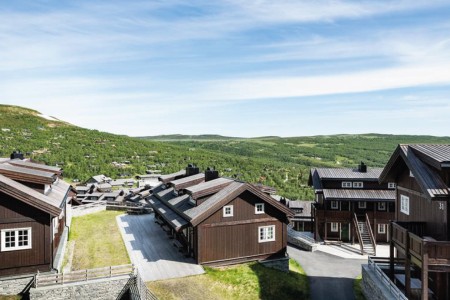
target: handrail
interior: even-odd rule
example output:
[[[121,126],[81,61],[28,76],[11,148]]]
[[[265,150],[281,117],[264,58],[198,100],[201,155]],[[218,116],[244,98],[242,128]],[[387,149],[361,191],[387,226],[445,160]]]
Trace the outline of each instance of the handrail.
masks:
[[[364,254],[364,249],[362,241],[362,237],[358,226],[358,220],[356,214],[357,213],[353,213],[353,221],[355,228],[356,233],[357,233],[359,244],[360,244],[361,254]]]
[[[367,213],[365,215],[366,219],[365,220],[367,228],[368,228],[369,234],[374,251],[374,255],[376,256],[376,241],[373,234],[369,219]]]
[[[405,300],[409,300],[389,278],[380,268],[377,263],[378,262],[382,262],[387,264],[389,262],[389,258],[381,258],[368,256],[368,265],[373,271],[375,275],[375,276],[379,278],[383,284],[387,285],[389,291],[394,295],[394,299]]]

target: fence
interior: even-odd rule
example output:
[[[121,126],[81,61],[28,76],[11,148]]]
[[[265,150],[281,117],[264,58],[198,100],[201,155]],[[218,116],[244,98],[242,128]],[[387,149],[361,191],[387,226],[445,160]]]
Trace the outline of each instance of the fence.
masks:
[[[158,299],[148,288],[140,275],[138,270],[136,270],[136,287],[138,291],[139,295],[139,298],[142,300],[158,300]]]
[[[47,274],[43,275],[39,273],[35,275],[34,286],[36,288],[46,286],[58,285],[62,285],[66,283],[70,283],[87,281],[95,279],[105,278],[109,278],[117,276],[126,275],[134,275],[135,271],[135,267],[131,263],[126,265],[111,266],[100,268],[83,270],[66,273]]]
[[[368,262],[369,268],[373,271],[377,278],[379,278],[381,281],[393,295],[394,295],[395,299],[404,300],[409,300],[390,279],[382,269],[381,271],[380,265],[383,265],[388,266],[389,264],[389,258],[371,257],[369,255]]]

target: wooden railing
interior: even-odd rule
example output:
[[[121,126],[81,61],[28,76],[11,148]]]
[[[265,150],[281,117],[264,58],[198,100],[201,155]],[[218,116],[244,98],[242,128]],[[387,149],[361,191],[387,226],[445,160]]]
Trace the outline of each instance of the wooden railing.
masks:
[[[388,258],[370,257],[369,255],[368,260],[368,266],[386,287],[386,290],[390,291],[394,297],[394,299],[408,300],[408,299],[390,279],[386,274],[379,266],[383,266],[387,267],[389,265],[390,259]]]
[[[366,227],[367,227],[370,238],[374,251],[374,256],[376,256],[376,241],[371,227],[370,220],[367,214],[365,215],[365,219]]]
[[[450,266],[450,241],[431,241],[425,240],[426,248],[426,250],[428,254],[428,260],[429,258],[428,264],[431,265],[445,265]]]
[[[363,245],[362,238],[359,228],[358,223],[358,219],[356,214],[354,212],[353,217],[353,222],[355,229],[356,234],[358,238],[359,243],[362,255],[364,253],[364,249]]]
[[[41,274],[39,273],[35,275],[35,288],[39,287],[57,285],[61,285],[67,283],[79,282],[88,281],[93,279],[108,278],[125,275],[134,275],[135,270],[134,265],[130,264],[122,265],[105,267],[101,268],[82,270],[65,273],[47,274]]]

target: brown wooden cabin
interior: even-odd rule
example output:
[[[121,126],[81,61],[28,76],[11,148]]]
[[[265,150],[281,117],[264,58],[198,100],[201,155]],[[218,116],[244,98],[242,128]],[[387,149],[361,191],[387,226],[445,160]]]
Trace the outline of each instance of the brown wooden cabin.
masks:
[[[286,257],[288,217],[293,215],[290,210],[251,184],[236,181],[231,179],[218,177],[218,171],[209,169],[203,174],[186,172],[190,176],[164,183],[153,190],[153,194],[148,200],[154,209],[156,221],[164,223],[164,227],[174,236],[179,246],[200,264],[211,265],[220,265],[237,263],[241,262]]]
[[[313,215],[315,222],[314,234],[317,241],[318,239],[359,242],[362,248],[368,248],[369,252],[375,251],[375,242],[388,242],[388,224],[394,218],[395,206],[395,186],[394,182],[379,183],[378,178],[382,170],[381,168],[369,168],[362,162],[357,168],[312,168],[309,179],[309,185],[315,189],[315,202],[313,206]]]
[[[395,220],[391,225],[391,253],[390,258],[391,270],[390,274],[393,281],[399,282],[398,278],[404,278],[404,288],[409,298],[433,299],[450,299],[450,210],[449,206],[450,168],[450,145],[398,145],[380,176],[380,183],[393,182],[397,183],[396,196],[396,204],[397,208]],[[394,262],[399,260],[405,261],[401,265],[403,277],[398,274],[398,266],[394,266]],[[418,289],[416,283],[420,283]]]
[[[50,271],[53,267],[54,260],[60,243],[60,239],[66,223],[66,204],[72,191],[71,186],[60,179],[63,170],[19,159],[5,160],[0,163],[0,276],[16,275],[34,273],[38,271]]]

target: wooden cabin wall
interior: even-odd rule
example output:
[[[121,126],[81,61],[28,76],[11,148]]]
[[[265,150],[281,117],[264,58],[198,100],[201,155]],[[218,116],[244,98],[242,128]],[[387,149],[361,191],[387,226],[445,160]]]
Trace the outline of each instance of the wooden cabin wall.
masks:
[[[50,234],[50,215],[0,192],[0,229],[7,229],[31,227],[32,233],[31,241],[32,245],[31,249],[0,252],[0,275],[8,275],[39,271],[49,271],[50,269],[52,251],[50,243],[51,239]]]
[[[239,259],[240,261],[253,260],[257,257],[264,258],[274,255],[284,255],[287,245],[287,231],[285,215],[277,209],[265,202],[265,214],[255,214],[255,204],[264,202],[250,192],[245,192],[238,197],[232,200],[228,205],[233,205],[233,217],[223,217],[223,213],[222,209],[219,210],[203,222],[197,227],[198,239],[198,263],[219,262],[225,262]],[[275,225],[275,241],[258,243],[259,233],[257,227]]]

